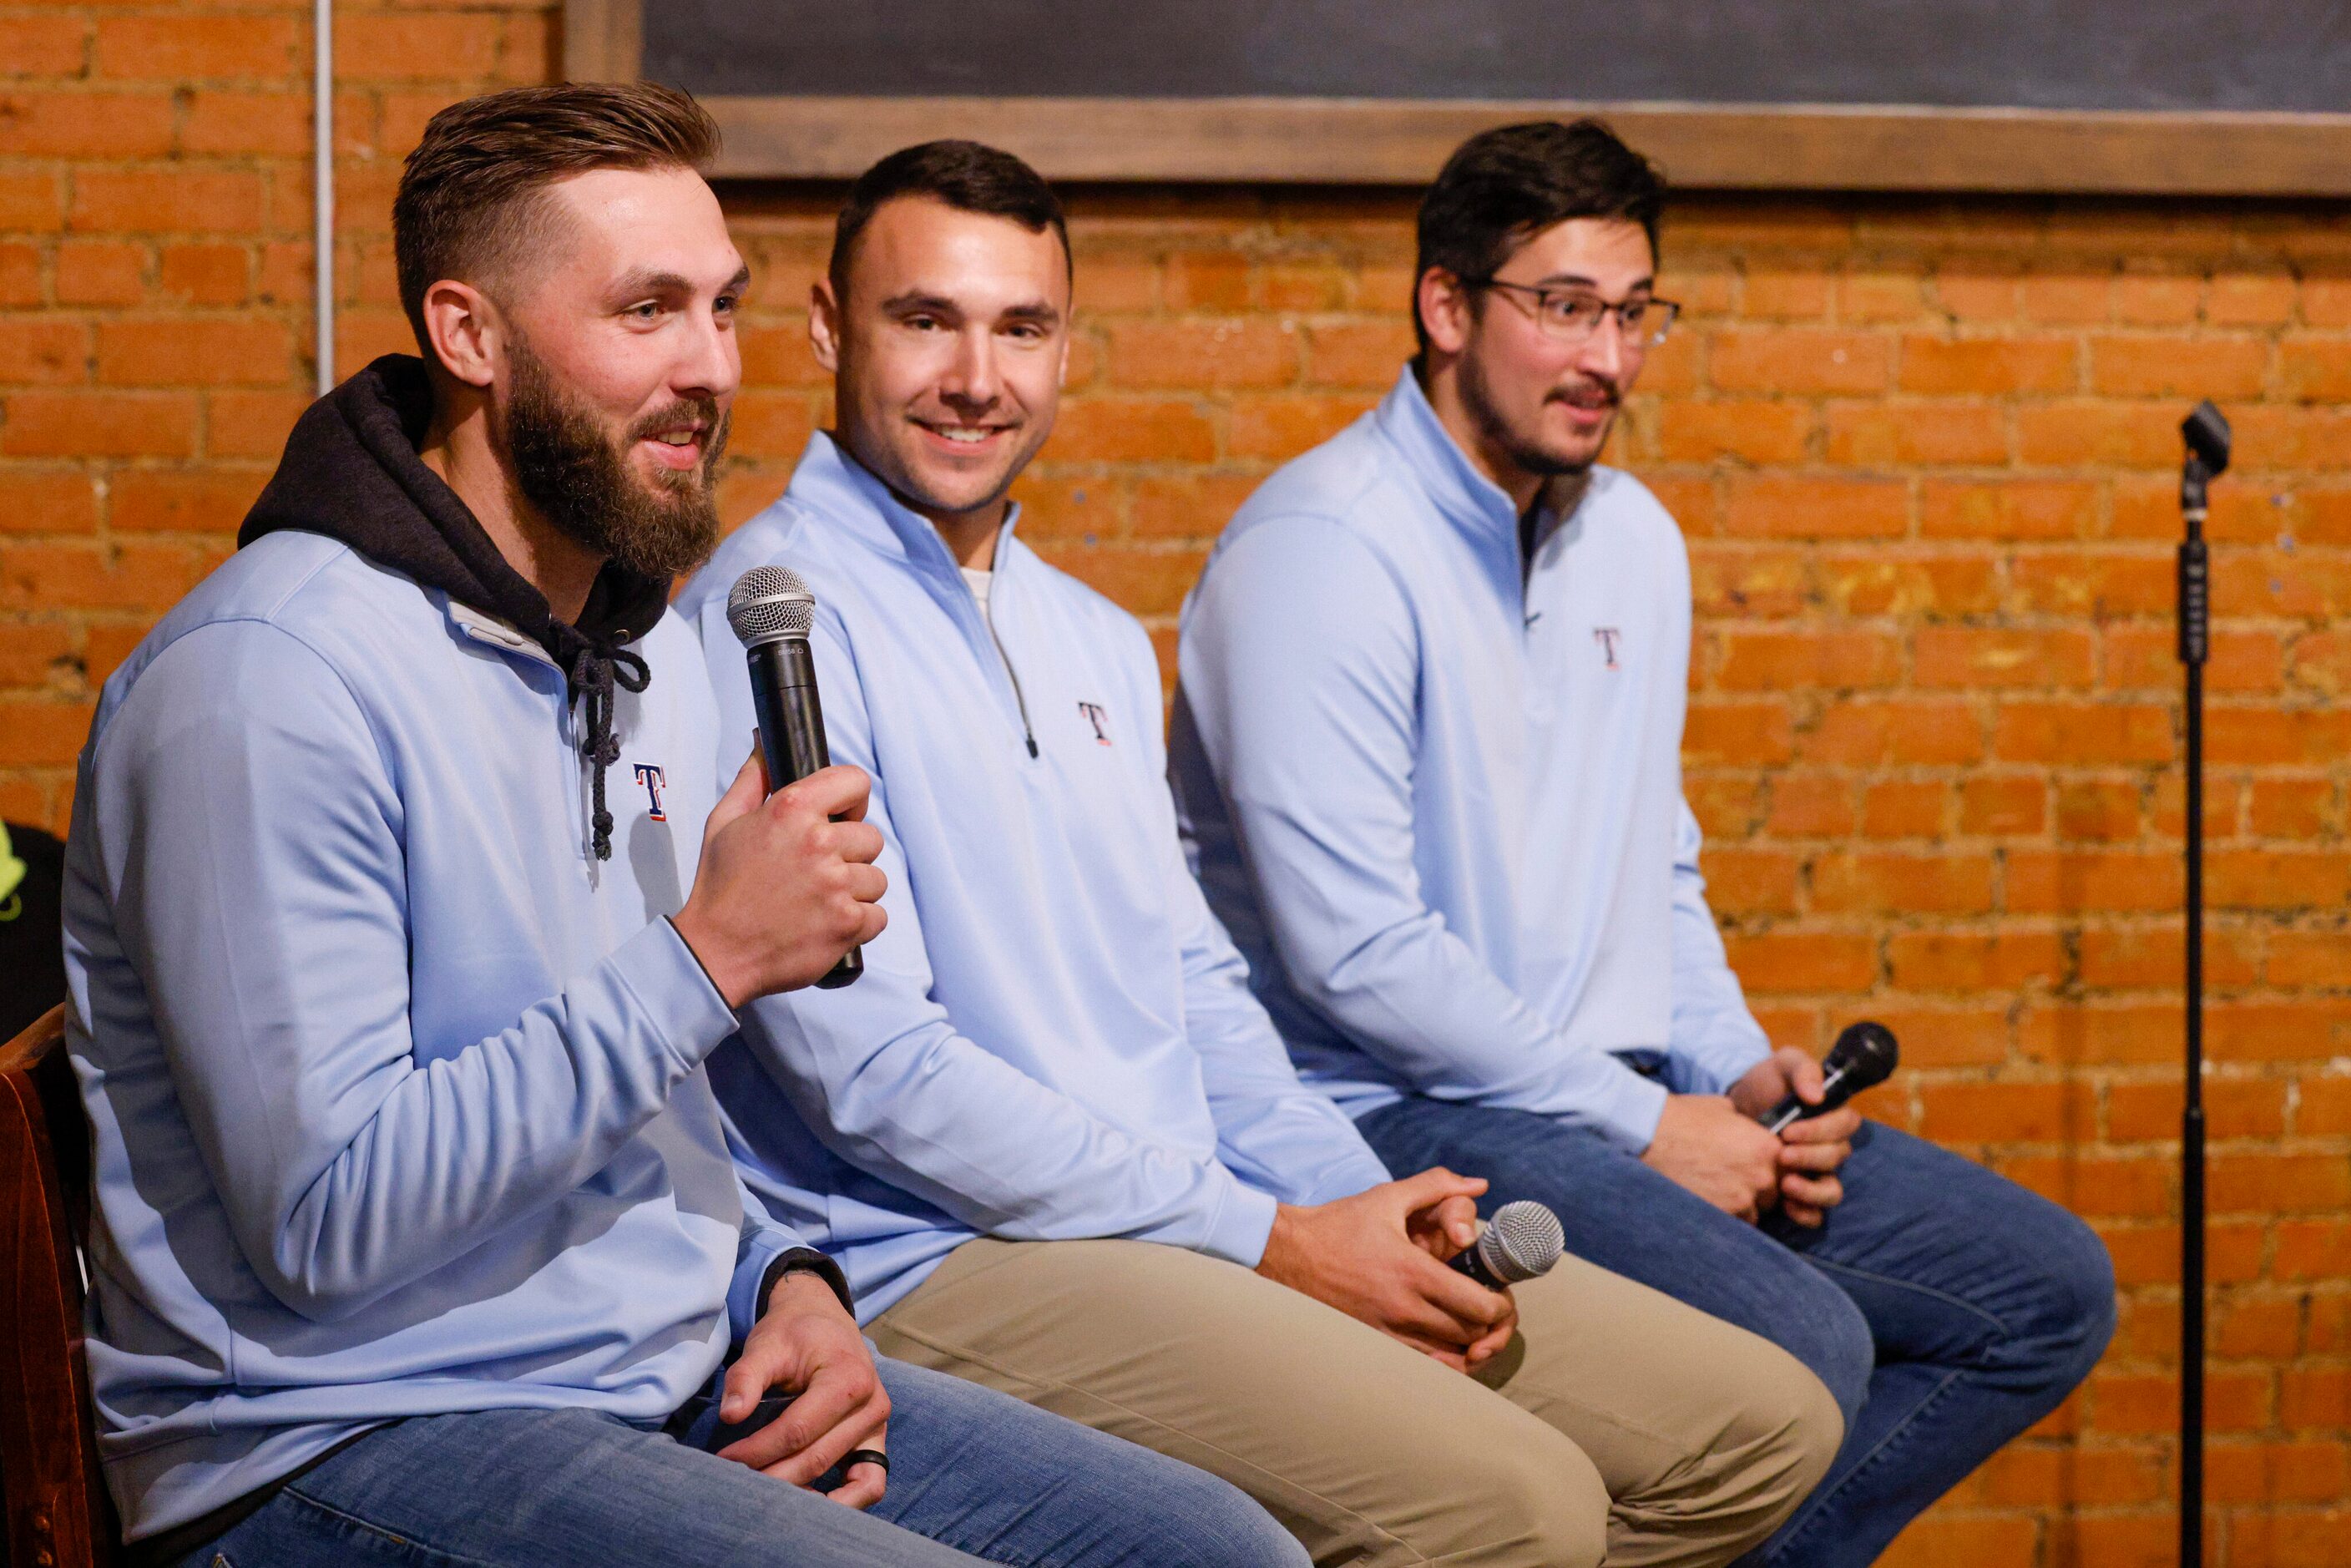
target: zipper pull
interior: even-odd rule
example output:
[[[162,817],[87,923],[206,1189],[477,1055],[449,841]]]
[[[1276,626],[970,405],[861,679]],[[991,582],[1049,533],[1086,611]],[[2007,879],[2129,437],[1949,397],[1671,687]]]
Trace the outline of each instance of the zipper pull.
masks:
[[[1028,751],[1032,759],[1038,758],[1040,755],[1037,743],[1033,736],[1033,732],[1026,732],[1026,739]]]

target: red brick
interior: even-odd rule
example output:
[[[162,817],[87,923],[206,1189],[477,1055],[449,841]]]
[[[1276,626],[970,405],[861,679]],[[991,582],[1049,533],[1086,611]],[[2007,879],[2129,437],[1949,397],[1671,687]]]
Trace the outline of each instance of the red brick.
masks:
[[[1730,963],[1748,990],[1761,992],[1846,992],[1865,989],[1876,976],[1875,943],[1867,936],[1847,933],[1782,931],[1750,936],[1731,935],[1725,938]]]
[[[1724,525],[1734,535],[1793,538],[1896,538],[1907,531],[1908,486],[1899,481],[1750,476],[1733,479]]]
[[[1783,394],[1876,392],[1886,387],[1891,357],[1889,340],[1877,335],[1805,329],[1738,330],[1716,333],[1708,341],[1708,362],[1714,385],[1725,391]]]
[[[2176,988],[2183,972],[2184,938],[2176,919],[2157,926],[2113,925],[2083,931],[2078,942],[2078,978],[2086,989],[2138,989]],[[2207,928],[2205,956],[2208,982],[2216,985],[2248,985],[2259,977],[2260,952],[2257,936],[2224,925],[2211,925]]]
[[[2209,1135],[2213,1138],[2274,1137],[2283,1131],[2286,1085],[2279,1081],[2209,1078],[2202,1094]],[[2107,1103],[2108,1138],[2115,1142],[2176,1142],[2181,1136],[2184,1094],[2179,1082],[2164,1082],[2116,1084],[2110,1091]]]
[[[1902,340],[1899,387],[1906,392],[1980,397],[2021,393],[2053,393],[2073,391],[2077,382],[2075,344],[2069,337],[1949,339],[1913,334]]]
[[[0,401],[0,455],[46,457],[136,456],[182,456],[193,453],[195,429],[195,401],[188,394],[54,390],[11,392]]]
[[[2056,1003],[2032,1009],[2019,1026],[2019,1040],[2030,1060],[2057,1065],[2172,1063],[2180,1056],[2182,1036],[2181,1011],[2177,1005],[2097,1002],[2085,1004]]]
[[[0,687],[44,686],[55,672],[71,665],[74,642],[63,625],[35,623],[0,623]]]
[[[2087,1084],[2049,1082],[1934,1083],[1918,1089],[1922,1111],[1918,1132],[1932,1139],[1970,1144],[2043,1144],[2085,1142],[2095,1134],[2095,1100]]]
[[[1075,575],[1137,616],[1172,615],[1180,606],[1183,596],[1196,580],[1206,552],[1187,549],[1173,552],[1128,547],[1099,546],[1050,549],[1043,552],[1052,564]]]
[[[172,149],[172,103],[168,95],[45,91],[0,92],[0,155],[88,159],[124,159],[156,156]],[[78,173],[76,183],[97,176]]]
[[[67,319],[23,319],[0,317],[0,385],[65,385],[88,381],[89,330],[82,323]]]
[[[1416,350],[1410,321],[1384,319],[1319,323],[1307,331],[1306,380],[1310,384],[1384,390],[1395,381],[1402,366]]]
[[[211,457],[277,459],[295,421],[312,400],[304,392],[222,391],[206,393],[206,453]],[[752,407],[753,416],[747,419],[744,404],[737,405],[730,455],[755,455],[746,444],[747,430],[769,428],[790,418],[791,405],[779,399],[760,399]],[[812,422],[804,408],[799,411],[799,439],[784,455],[798,457]]]
[[[1246,318],[1115,320],[1110,328],[1110,372],[1116,384],[1133,389],[1273,387],[1290,382],[1297,373],[1299,345],[1295,329],[1268,319]]]
[[[137,242],[104,240],[69,240],[57,245],[56,256],[56,288],[57,302],[64,305],[119,305],[135,303],[144,296],[147,248]]]
[[[2088,632],[2078,631],[2033,631],[1928,626],[1918,630],[1914,645],[1915,679],[1926,687],[2043,688],[2088,685],[2094,671],[2094,643]]]
[[[0,231],[50,232],[61,227],[64,210],[62,182],[55,173],[0,170]]]
[[[1959,852],[1928,854],[1890,851],[1823,853],[1812,869],[1812,907],[1818,912],[1869,914],[1969,914],[1987,912],[1992,904],[1993,863],[1990,856]]]
[[[219,13],[192,16],[141,15],[99,18],[94,56],[99,72],[107,77],[181,83],[193,78],[235,78],[286,76],[294,68],[305,35],[292,17]]]
[[[70,16],[20,15],[0,18],[0,77],[53,77],[79,75],[84,64],[88,25],[81,17]]]
[[[368,81],[420,78],[463,81],[489,78],[497,71],[503,17],[487,14],[426,15],[407,10],[375,14],[361,12],[339,17],[334,37],[336,75],[343,81]]]
[[[2131,397],[2210,396],[2218,400],[2258,396],[2271,353],[2267,341],[2253,339],[2150,337],[2102,337],[2091,342],[2091,389],[2106,395]]]
[[[1812,763],[1844,766],[1964,764],[1978,759],[1983,752],[1983,726],[1971,708],[1961,702],[1855,699],[1830,703],[1823,709],[1815,726],[1805,736],[1802,753]]]
[[[2050,703],[2025,700],[2002,703],[1995,721],[1992,753],[1997,760],[2071,766],[2168,762],[2174,753],[2171,712],[2153,705],[2109,703]]]
[[[1857,821],[1853,781],[1842,776],[1782,772],[1771,779],[1770,810],[1764,826],[1776,838],[1836,837],[1852,832]]]
[[[97,511],[91,478],[78,470],[11,466],[0,468],[0,533],[65,534],[93,532],[97,526]]]
[[[283,385],[294,370],[292,335],[281,321],[232,317],[129,319],[101,323],[99,332],[98,359],[99,380],[111,384],[146,386],[204,385]]]
[[[2208,852],[2204,886],[2208,903],[2215,908],[2311,909],[2326,910],[2341,905],[2351,894],[2351,853],[2304,850],[2236,850]]]
[[[83,609],[162,611],[177,601],[226,553],[224,549],[141,542],[106,551],[81,542],[20,542],[0,539],[0,609],[21,609],[68,604]]]
[[[1241,309],[1250,302],[1249,259],[1245,256],[1230,251],[1184,251],[1169,256],[1165,266],[1165,290],[1169,307],[1177,309]]]
[[[2130,272],[2114,278],[2112,289],[2116,319],[2133,325],[2185,325],[2198,319],[2202,280],[2191,276]]]
[[[117,476],[110,488],[110,522],[117,531],[235,533],[267,478],[266,471],[225,469],[172,470],[129,469]]]
[[[1854,689],[1891,685],[1900,674],[1900,644],[1890,635],[1863,632],[1769,631],[1730,631],[1720,634],[1716,685],[1729,690]]]
[[[2179,464],[2178,412],[2170,407],[2118,402],[2068,402],[2021,405],[2017,413],[2020,460],[2027,465],[2072,467],[2090,465],[2158,468]]]
[[[257,173],[233,171],[207,172],[91,171],[77,174],[69,225],[78,231],[126,233],[258,231],[262,216],[262,184]]]
[[[1960,831],[1970,835],[2035,835],[2044,830],[2048,792],[2042,778],[1973,777],[1962,782],[1960,796]]]
[[[1997,1163],[2000,1173],[2083,1216],[2154,1218],[2170,1214],[2177,1176],[2175,1162],[2158,1158],[2060,1155],[2010,1156]],[[2103,1429],[2126,1431],[2142,1429],[2110,1420],[2102,1406],[2098,1421]]]
[[[1708,462],[1724,456],[1759,464],[1792,464],[1802,461],[1814,416],[1810,407],[1792,401],[1759,400],[1669,401],[1656,412],[1654,446],[1656,456],[1672,462]]]
[[[1839,613],[1857,617],[1885,616],[1942,619],[1990,613],[1998,611],[2001,599],[1997,562],[1978,552],[1891,553],[1881,549],[1856,554],[1823,551],[1817,557],[1823,595]]]
[[[87,735],[95,705],[85,702],[0,698],[0,767],[54,766],[72,764]]]
[[[1133,531],[1139,537],[1214,540],[1259,483],[1254,476],[1204,475],[1179,478],[1137,480],[1134,488],[1130,517]]]
[[[2281,381],[2287,396],[2309,402],[2340,402],[2351,399],[2351,341],[2335,339],[2289,341],[2281,345],[2279,356]]]
[[[1238,396],[1231,402],[1228,452],[1236,458],[1284,462],[1327,439],[1364,413],[1375,401],[1369,394],[1315,396],[1285,393]],[[1170,453],[1163,446],[1132,455],[1140,460],[1165,461]]]
[[[208,154],[270,154],[294,157],[307,152],[312,141],[310,94],[292,91],[265,92],[214,89],[191,93],[180,131],[181,146],[186,152]]]
[[[2133,912],[2173,907],[2178,904],[2184,873],[2177,854],[2131,850],[2053,852],[2016,847],[2006,852],[2005,908],[2018,914],[2073,915],[2087,912]]]
[[[2006,460],[2009,446],[2005,414],[1998,406],[1958,402],[1932,403],[1833,405],[1827,427],[1827,456],[1832,463],[1859,466],[1997,465]]]
[[[2056,934],[2045,932],[2009,932],[1988,934],[1931,931],[1898,933],[1888,939],[1886,949],[1889,975],[1894,984],[1907,991],[1932,992],[2015,991],[2035,983],[2056,985],[2065,977],[2066,963],[2064,943]]]
[[[0,306],[14,307],[36,306],[43,302],[43,256],[40,248],[31,243],[0,243]]]
[[[167,298],[183,303],[211,306],[242,305],[247,298],[248,254],[242,246],[198,242],[166,246],[161,251],[158,268],[159,291]]]

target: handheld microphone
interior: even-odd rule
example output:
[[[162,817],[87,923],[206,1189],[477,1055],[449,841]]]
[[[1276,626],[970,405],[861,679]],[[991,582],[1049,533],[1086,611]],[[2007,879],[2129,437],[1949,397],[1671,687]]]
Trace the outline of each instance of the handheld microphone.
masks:
[[[738,576],[729,593],[726,612],[730,626],[745,646],[758,726],[770,788],[778,790],[830,764],[813,658],[809,641],[814,620],[815,600],[804,580],[789,569],[757,567]],[[820,988],[836,988],[852,983],[863,973],[860,948],[853,946],[815,985]]]
[[[1564,1250],[1563,1228],[1555,1214],[1546,1206],[1531,1200],[1520,1200],[1502,1205],[1481,1228],[1477,1242],[1450,1260],[1450,1267],[1492,1290],[1502,1291],[1511,1284],[1542,1276],[1555,1265]]]
[[[1818,1105],[1808,1105],[1792,1093],[1761,1119],[1764,1126],[1776,1134],[1792,1124],[1838,1108],[1857,1093],[1885,1081],[1898,1063],[1898,1046],[1895,1036],[1884,1024],[1864,1020],[1848,1027],[1840,1034],[1824,1063],[1823,1098]]]

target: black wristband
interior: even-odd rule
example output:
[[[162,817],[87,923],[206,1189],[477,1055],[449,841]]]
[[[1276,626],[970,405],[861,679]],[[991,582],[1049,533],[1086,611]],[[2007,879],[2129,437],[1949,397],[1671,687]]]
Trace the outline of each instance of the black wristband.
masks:
[[[786,1250],[771,1262],[763,1274],[758,1298],[758,1313],[764,1315],[777,1285],[791,1273],[805,1272],[819,1275],[833,1291],[845,1311],[854,1319],[853,1296],[844,1273],[833,1260],[813,1248],[797,1247]]]

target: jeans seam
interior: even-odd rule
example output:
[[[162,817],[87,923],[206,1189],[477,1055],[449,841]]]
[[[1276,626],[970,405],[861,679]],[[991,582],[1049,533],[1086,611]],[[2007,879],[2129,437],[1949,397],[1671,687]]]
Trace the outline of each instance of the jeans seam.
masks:
[[[1965,1298],[1918,1281],[1884,1274],[1853,1265],[1801,1253],[1800,1257],[1822,1271],[1839,1273],[1887,1287],[1929,1297],[1973,1314],[1991,1325],[2003,1336],[2014,1337],[2015,1332],[2005,1320],[1991,1311]]]
[[[446,1563],[465,1565],[468,1568],[497,1568],[491,1561],[455,1552],[413,1537],[403,1535],[330,1504],[296,1486],[285,1488],[284,1494],[333,1519],[398,1547],[427,1554]]]

